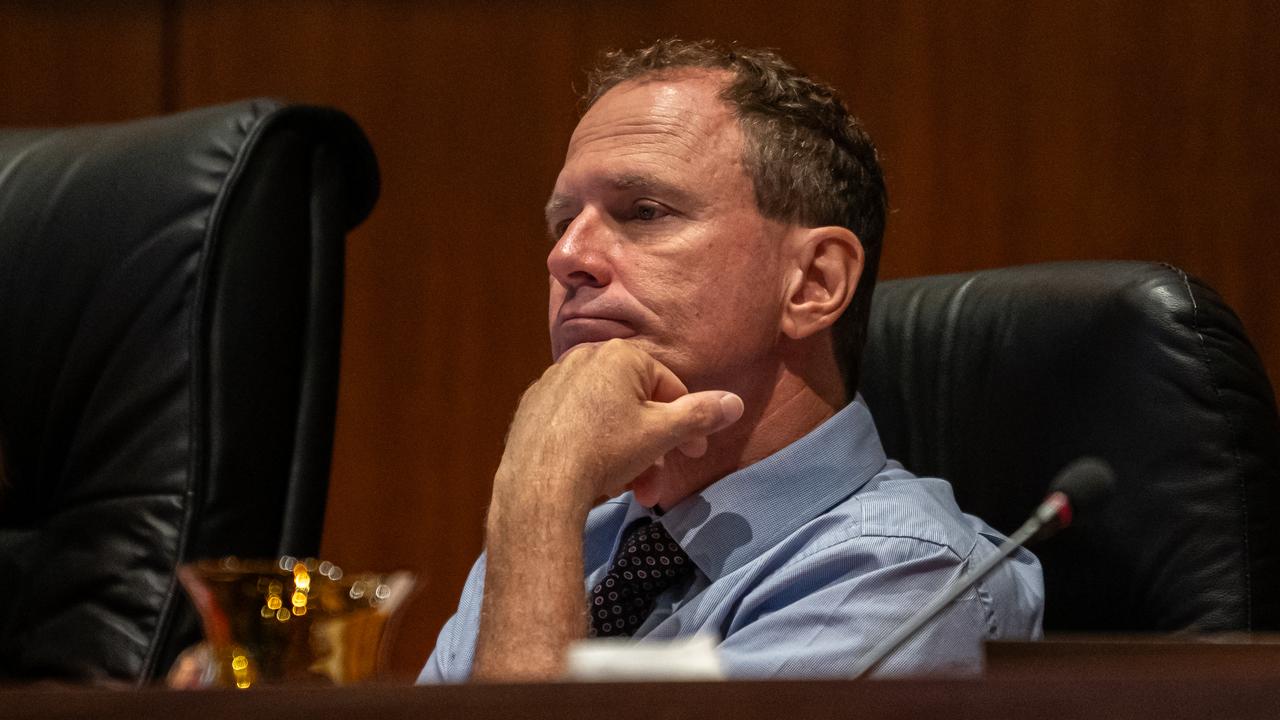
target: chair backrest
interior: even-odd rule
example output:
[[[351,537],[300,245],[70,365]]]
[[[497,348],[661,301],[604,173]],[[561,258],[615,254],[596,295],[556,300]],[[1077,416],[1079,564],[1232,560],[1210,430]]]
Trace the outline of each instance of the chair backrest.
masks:
[[[8,484],[0,496],[0,675],[13,679],[146,681],[163,673],[181,648],[199,638],[196,620],[175,580],[175,566],[192,559],[225,555],[315,554],[319,545],[332,447],[341,322],[345,233],[368,216],[379,192],[376,162],[365,136],[350,118],[335,110],[258,100],[115,125],[0,131],[0,420]]]
[[[1210,287],[1172,266],[1132,262],[1072,262],[884,282],[875,293],[861,386],[889,452],[915,472],[949,478],[962,507],[1009,533],[1044,495],[1053,476],[1074,458],[1093,454],[1113,464],[1118,476],[1117,495],[1106,508],[1034,548],[1043,563],[1046,581],[1046,630],[1114,632],[1272,630],[1280,628],[1280,536],[1271,515],[1280,510],[1280,435],[1274,398],[1264,370],[1234,314]]]

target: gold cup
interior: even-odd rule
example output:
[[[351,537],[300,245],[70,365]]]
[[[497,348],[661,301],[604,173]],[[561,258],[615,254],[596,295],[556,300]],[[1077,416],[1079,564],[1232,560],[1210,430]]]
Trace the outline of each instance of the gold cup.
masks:
[[[215,686],[246,688],[262,684],[302,683],[321,684],[349,684],[374,679],[381,663],[385,642],[397,613],[418,584],[412,572],[346,575],[332,563],[285,556],[277,560],[248,560],[233,558],[200,561],[179,567],[178,576],[199,612],[206,639],[204,681]]]

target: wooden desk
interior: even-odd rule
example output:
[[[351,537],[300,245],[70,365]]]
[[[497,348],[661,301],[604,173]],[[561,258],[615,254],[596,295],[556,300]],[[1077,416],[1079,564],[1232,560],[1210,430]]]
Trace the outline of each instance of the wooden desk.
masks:
[[[1200,636],[1191,639],[1153,636],[1111,637],[1071,636],[1051,638],[1040,642],[993,642],[986,645],[988,678],[1029,679],[1048,677],[1067,677],[1079,680],[1099,678],[1152,679],[1186,678],[1192,680],[1219,680],[1228,681],[1248,678],[1267,679],[1280,686],[1280,635],[1250,635]]]
[[[69,718],[164,718],[168,720],[226,719],[235,720],[323,718],[327,720],[464,718],[470,720],[525,718],[652,720],[686,720],[690,718],[729,718],[733,720],[797,720],[801,718],[927,718],[931,720],[1025,718],[1097,720],[1101,718],[1229,718],[1273,720],[1280,715],[1280,682],[1256,679],[1088,679],[1044,678],[1038,681],[1003,679],[964,681],[774,682],[636,684],[422,687],[382,687],[179,692],[175,691],[13,690],[0,693],[0,716],[36,720]]]
[[[515,718],[675,720],[698,718],[757,720],[920,718],[947,720],[1154,718],[1253,718],[1273,720],[1280,717],[1280,644],[1249,650],[1239,644],[1095,641],[1091,651],[1078,642],[995,648],[990,676],[975,680],[847,681],[498,685],[423,687],[292,688],[185,692],[161,690],[134,691],[19,689],[0,690],[0,718],[60,719],[65,718],[163,718],[167,720],[278,720],[433,719],[504,720]]]

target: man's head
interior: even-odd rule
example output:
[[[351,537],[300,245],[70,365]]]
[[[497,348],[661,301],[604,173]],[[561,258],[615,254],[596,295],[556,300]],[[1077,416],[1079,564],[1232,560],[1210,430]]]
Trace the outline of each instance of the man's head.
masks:
[[[857,285],[843,290],[852,307],[809,309],[834,324],[834,347],[843,369],[850,392],[854,386],[884,222],[885,192],[873,145],[831,89],[804,77],[772,52],[722,48],[710,43],[663,41],[634,53],[610,53],[592,75],[586,98],[587,110],[574,136],[548,210],[549,227],[557,243],[548,260],[552,278],[551,319],[556,356],[577,342],[632,333],[659,359],[696,383],[699,364],[737,373],[746,349],[771,343],[778,335],[777,316],[786,316],[804,281],[793,272],[797,257],[827,273],[841,271],[813,253],[832,255],[829,240],[852,257],[844,263]],[[816,239],[806,229],[845,228],[853,241],[830,232]]]

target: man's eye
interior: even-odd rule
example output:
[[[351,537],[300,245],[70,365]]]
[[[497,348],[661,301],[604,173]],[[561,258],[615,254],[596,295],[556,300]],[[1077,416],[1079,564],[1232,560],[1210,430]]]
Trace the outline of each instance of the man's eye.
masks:
[[[572,221],[572,219],[566,219],[555,223],[550,230],[553,239],[558,239],[564,235]]]
[[[667,213],[663,207],[655,203],[649,202],[637,203],[634,212],[636,219],[643,220],[655,220],[665,216]]]

